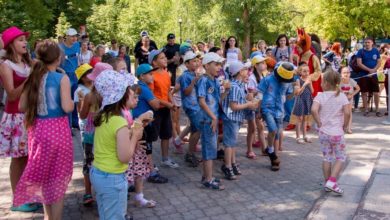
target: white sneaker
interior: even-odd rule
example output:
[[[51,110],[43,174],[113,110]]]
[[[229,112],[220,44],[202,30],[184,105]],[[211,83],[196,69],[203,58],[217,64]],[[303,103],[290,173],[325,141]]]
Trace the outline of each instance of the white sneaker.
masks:
[[[165,161],[162,161],[161,165],[164,166],[166,166],[172,168],[178,168],[179,166],[179,164],[175,162],[170,159],[169,159]]]

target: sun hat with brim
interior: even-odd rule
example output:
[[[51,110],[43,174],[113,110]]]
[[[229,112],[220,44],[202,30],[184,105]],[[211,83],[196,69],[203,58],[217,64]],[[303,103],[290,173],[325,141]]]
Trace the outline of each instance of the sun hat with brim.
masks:
[[[147,63],[139,65],[136,71],[136,76],[138,77],[144,74],[150,73],[151,72],[157,68],[153,68],[150,64],[145,64]]]
[[[96,79],[94,83],[94,85],[96,89],[101,96],[103,100],[101,109],[103,109],[105,106],[110,105],[116,103],[122,99],[125,94],[127,89],[130,85],[130,81],[127,79],[129,78],[124,75],[126,74],[120,74],[117,72],[113,70],[106,70],[101,73]]]
[[[200,58],[201,56],[199,54],[195,54],[195,53],[191,51],[187,51],[184,56],[183,58],[183,62],[186,62],[196,58]]]
[[[22,30],[15,26],[13,26],[7,29],[2,32],[2,38],[4,46],[4,48],[7,48],[10,43],[14,40],[20,36],[26,36],[26,38],[28,38],[30,34],[29,32],[23,32]]]
[[[293,64],[289,62],[281,62],[277,63],[274,69],[274,73],[276,78],[281,82],[287,82],[285,83],[293,82],[294,76],[294,72],[295,68]]]
[[[205,65],[211,63],[211,62],[222,63],[225,59],[220,56],[217,53],[211,52],[205,54],[202,61],[202,65]]]
[[[264,57],[260,55],[258,55],[254,56],[251,60],[251,63],[253,66],[261,62],[263,62],[267,60],[269,58],[265,57]]]
[[[87,76],[90,80],[95,81],[98,75],[105,70],[113,70],[113,67],[107,63],[100,62],[96,63],[90,75],[89,73]]]
[[[164,51],[161,49],[159,50],[152,50],[148,56],[148,63],[152,65],[152,63],[155,58],[156,57],[161,53]]]
[[[243,63],[240,61],[234,61],[229,64],[229,72],[230,76],[236,76],[241,70],[249,68],[248,67],[248,65]]]
[[[85,64],[80,65],[75,71],[77,79],[80,80],[86,73],[91,72],[93,68],[89,64],[85,63]]]

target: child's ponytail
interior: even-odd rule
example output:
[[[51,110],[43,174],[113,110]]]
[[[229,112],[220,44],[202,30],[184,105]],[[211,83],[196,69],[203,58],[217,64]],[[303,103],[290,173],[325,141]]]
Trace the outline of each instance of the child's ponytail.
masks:
[[[341,80],[340,74],[339,74],[332,69],[330,68],[328,68],[325,72],[323,76],[323,80],[331,87],[331,89],[336,91],[336,92],[335,96],[337,97],[340,93],[341,91],[339,87]]]

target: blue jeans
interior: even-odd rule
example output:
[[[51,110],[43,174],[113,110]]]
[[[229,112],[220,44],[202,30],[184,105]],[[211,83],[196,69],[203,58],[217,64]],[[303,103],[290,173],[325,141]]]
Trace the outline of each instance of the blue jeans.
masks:
[[[199,123],[201,135],[202,152],[202,156],[203,160],[212,160],[217,158],[217,147],[218,135],[218,131],[214,132],[212,130],[211,126],[211,122],[202,121]]]
[[[275,132],[276,132],[275,140],[276,139],[277,141],[279,138],[279,133],[282,131],[283,127],[283,120],[282,118],[278,118],[274,117],[271,113],[263,113],[262,116],[266,124],[267,124],[268,130],[270,133]]]
[[[96,193],[96,199],[98,207],[99,219],[102,220],[124,220],[127,213],[127,196],[128,182],[125,173],[115,174],[108,173],[100,170],[93,166],[90,171],[90,179]]]
[[[223,143],[225,147],[237,147],[237,142],[238,134],[240,127],[241,122],[238,122],[230,120],[223,120]]]

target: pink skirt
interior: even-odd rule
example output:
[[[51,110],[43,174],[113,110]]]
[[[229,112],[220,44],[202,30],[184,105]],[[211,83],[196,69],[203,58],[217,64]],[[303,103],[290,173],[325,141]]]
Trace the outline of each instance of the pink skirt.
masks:
[[[22,176],[17,185],[14,197],[14,205],[17,206],[27,203],[39,202],[48,205],[55,203],[63,198],[69,183],[72,177],[73,167],[73,147],[71,133],[69,126],[68,116],[45,119],[37,119],[34,125],[28,129],[28,145],[29,149],[28,162]]]

